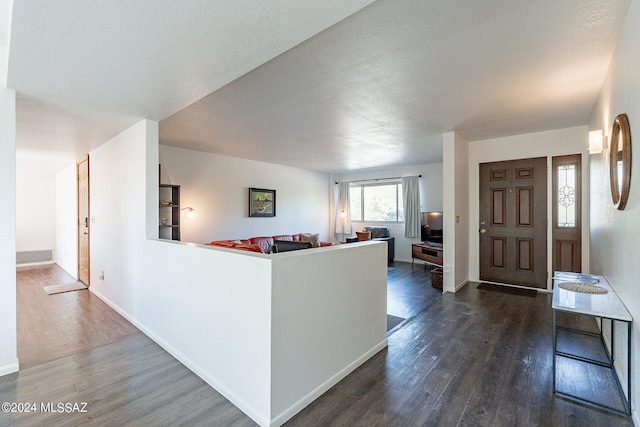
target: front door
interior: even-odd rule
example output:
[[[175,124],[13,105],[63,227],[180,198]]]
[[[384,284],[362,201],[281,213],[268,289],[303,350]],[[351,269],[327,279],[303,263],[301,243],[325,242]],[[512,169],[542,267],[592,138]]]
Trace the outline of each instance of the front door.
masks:
[[[480,280],[547,289],[547,162],[546,157],[520,160],[488,163],[480,164],[480,222],[479,226],[480,238]]]
[[[87,156],[77,163],[77,210],[78,268],[78,279],[87,285],[90,284],[90,250],[89,203],[89,157]]]

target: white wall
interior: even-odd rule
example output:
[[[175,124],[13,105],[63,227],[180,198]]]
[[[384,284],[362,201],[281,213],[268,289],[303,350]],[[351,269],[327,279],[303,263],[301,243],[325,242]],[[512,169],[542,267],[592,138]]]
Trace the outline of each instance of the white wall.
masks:
[[[325,173],[230,157],[161,145],[160,150],[160,163],[162,167],[162,183],[181,185],[181,207],[194,207],[198,214],[196,218],[181,217],[181,227],[182,241],[205,243],[215,240],[244,238],[306,232],[319,233],[321,240],[329,240],[329,175]],[[248,217],[248,191],[249,187],[276,189],[276,217],[264,218]]]
[[[0,183],[3,189],[3,197],[4,203],[0,203],[0,258],[0,376],[13,372],[18,370],[16,323],[16,273],[15,269],[16,229],[15,225],[16,217],[15,207],[16,193],[16,150],[15,146],[16,138],[16,124],[15,91],[4,89],[0,84]]]
[[[18,252],[26,251],[53,250],[53,260],[57,260],[56,253],[56,173],[69,164],[69,161],[46,158],[18,151],[16,162],[16,248]]]
[[[139,260],[143,277],[138,283],[125,276],[123,286],[115,285],[107,278],[99,289],[128,318],[148,335],[262,426],[270,420],[272,391],[270,370],[271,364],[271,264],[264,254],[248,254],[239,255],[232,250],[219,250],[178,243],[148,240],[143,245],[144,257]],[[132,264],[122,260],[126,267]]]
[[[473,281],[479,281],[479,239],[478,235],[479,223],[479,163],[541,157],[548,157],[549,172],[551,170],[550,163],[553,156],[581,153],[583,157],[583,206],[582,229],[583,266],[588,266],[589,240],[589,215],[587,207],[589,206],[589,175],[587,147],[588,143],[588,132],[586,126],[569,128],[473,142],[469,142],[469,211],[470,215],[469,224],[469,279]],[[549,174],[547,181],[548,189],[548,217],[551,218],[551,179]],[[548,231],[548,271],[551,271],[551,232]]]
[[[157,230],[158,194],[157,188],[158,154],[157,122],[142,121],[90,153],[91,171],[91,216],[95,218],[91,233],[91,290],[103,299],[176,357],[250,415],[259,419],[269,412],[269,344],[270,267],[267,261],[254,256],[237,257],[224,252],[204,249],[185,244],[147,240],[147,235]],[[98,278],[104,270],[104,281]],[[243,301],[239,308],[236,301]]]
[[[240,407],[244,399],[254,399],[249,407],[258,414],[269,411],[269,396],[267,368],[270,360],[264,348],[269,335],[267,309],[270,299],[267,284],[271,272],[265,262],[263,266],[237,264],[229,254],[205,251],[191,246],[146,240],[146,210],[158,213],[158,190],[152,191],[151,202],[147,200],[147,187],[154,188],[157,181],[157,140],[149,126],[153,125],[157,132],[157,124],[143,121],[124,132],[91,153],[91,215],[96,218],[92,226],[91,253],[91,289],[189,367],[223,392],[231,380],[225,376],[237,373],[239,365],[255,374],[254,383],[236,386],[247,391],[248,395],[230,396]],[[219,263],[236,269],[234,276],[218,268]],[[148,169],[155,170],[156,179],[147,184]],[[242,310],[234,310],[237,299],[247,303]],[[245,336],[250,333],[251,340],[240,342],[233,336]],[[241,347],[246,358],[234,355]],[[155,153],[146,151],[155,144]],[[104,281],[97,278],[104,271]],[[260,319],[262,323],[254,324],[254,318]],[[157,231],[157,220],[151,220]]]
[[[77,239],[77,192],[76,165],[74,161],[56,174],[55,179],[56,196],[55,211],[56,225],[55,223],[56,237],[56,263],[76,279],[78,270]]]
[[[634,0],[630,6],[621,31],[617,49],[612,59],[609,71],[590,121],[589,130],[603,129],[606,135],[610,135],[612,122],[617,114],[626,113],[630,122],[632,141],[633,160],[631,185],[628,203],[624,211],[617,211],[613,206],[609,185],[608,150],[599,155],[590,155],[591,177],[590,205],[591,225],[591,271],[605,276],[634,318],[632,353],[634,364],[632,387],[634,423],[640,425],[639,398],[640,371],[638,362],[640,355],[640,329],[637,324],[640,319],[640,287],[638,280],[640,273],[640,184],[638,178],[640,170],[640,69],[640,50],[637,45],[640,38],[640,1]],[[618,355],[626,354],[626,327],[616,327],[616,351]],[[618,356],[616,360],[622,384],[626,387],[627,367],[625,357]]]
[[[302,408],[310,399],[325,390],[386,345],[386,269],[384,245],[378,242],[316,249],[287,254],[266,255],[185,243],[147,239],[157,233],[158,198],[158,150],[157,123],[143,120],[91,153],[91,215],[96,218],[92,226],[91,253],[91,291],[104,300],[261,425],[279,425]],[[367,276],[353,265],[372,261],[380,267],[367,269]],[[346,341],[343,336],[355,330],[345,325],[358,325],[358,338]],[[319,366],[307,363],[315,358]],[[104,280],[97,279],[104,270]]]
[[[429,164],[415,165],[398,168],[361,172],[348,173],[331,176],[332,193],[335,187],[335,182],[361,180],[372,180],[384,178],[423,175],[420,179],[420,208],[422,212],[443,210],[443,164]],[[420,242],[420,237],[411,239],[404,237],[404,223],[367,222],[353,222],[353,231],[361,231],[364,226],[384,226],[389,228],[390,235],[395,238],[395,261],[411,262],[411,244]],[[335,201],[332,194],[331,210],[333,216],[335,213]],[[333,237],[333,229],[331,224],[331,234]]]
[[[386,245],[382,242],[372,241],[275,255],[273,261],[272,342],[272,413],[277,425],[294,415],[386,345],[387,281]],[[368,268],[354,268],[354,265],[366,265]]]
[[[127,307],[126,301],[137,296],[134,292],[135,287],[125,285],[128,281],[136,284],[146,282],[143,273],[143,251],[142,247],[146,234],[145,230],[146,196],[146,143],[148,137],[145,120],[135,125],[90,153],[90,214],[92,219],[90,245],[91,269],[90,282],[100,292],[107,283],[117,284],[109,290],[110,298],[120,305]],[[99,277],[104,270],[106,279],[104,283],[100,283]]]
[[[468,194],[469,176],[468,160],[469,146],[466,140],[454,132],[443,134],[443,153],[444,171],[443,175],[444,199],[443,260],[444,264],[443,287],[443,292],[455,292],[468,282],[469,260],[469,214]]]

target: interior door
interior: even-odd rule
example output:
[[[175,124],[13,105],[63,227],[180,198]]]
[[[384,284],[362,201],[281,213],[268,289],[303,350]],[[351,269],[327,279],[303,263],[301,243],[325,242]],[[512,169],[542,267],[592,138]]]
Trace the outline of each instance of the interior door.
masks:
[[[77,162],[76,171],[77,169],[77,221],[78,231],[77,235],[78,257],[78,279],[88,286],[90,283],[90,229],[89,208],[90,194],[89,190],[90,186],[89,171],[89,155]]]
[[[480,280],[547,289],[547,161],[545,157],[529,159],[480,164],[480,222],[479,226],[480,240]]]

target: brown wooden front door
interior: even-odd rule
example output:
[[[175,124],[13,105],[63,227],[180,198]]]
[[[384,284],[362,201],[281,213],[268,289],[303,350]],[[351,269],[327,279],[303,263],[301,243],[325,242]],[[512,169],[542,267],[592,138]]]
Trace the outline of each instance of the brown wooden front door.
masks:
[[[480,164],[480,279],[488,281],[547,289],[547,162],[546,158],[528,159]]]
[[[77,219],[78,231],[77,235],[78,243],[78,279],[87,285],[90,285],[90,246],[89,191],[89,157],[87,156],[77,163]]]

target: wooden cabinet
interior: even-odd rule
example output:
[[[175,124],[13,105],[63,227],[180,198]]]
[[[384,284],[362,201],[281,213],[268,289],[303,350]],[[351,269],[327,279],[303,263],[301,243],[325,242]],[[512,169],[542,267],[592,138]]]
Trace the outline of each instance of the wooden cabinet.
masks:
[[[180,185],[164,184],[160,184],[159,189],[159,238],[171,240],[180,240]]]
[[[434,246],[427,244],[412,244],[412,265],[416,258],[417,259],[424,261],[428,263],[442,267],[443,265],[443,248],[440,246]]]

